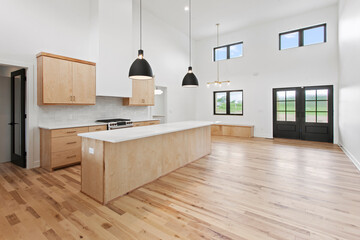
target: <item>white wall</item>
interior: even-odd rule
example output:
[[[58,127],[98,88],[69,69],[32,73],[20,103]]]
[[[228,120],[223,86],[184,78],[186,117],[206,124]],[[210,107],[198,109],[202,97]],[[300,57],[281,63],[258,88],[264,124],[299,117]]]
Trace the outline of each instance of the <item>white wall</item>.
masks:
[[[340,59],[339,63],[340,67],[339,108],[339,123],[340,143],[345,151],[358,167],[360,170],[360,114],[359,110],[360,102],[360,70],[359,66],[360,60],[360,33],[359,29],[360,23],[360,1],[356,0],[341,0],[339,4],[339,51]]]
[[[215,120],[234,123],[255,125],[255,136],[272,138],[272,88],[305,86],[334,85],[337,90],[338,79],[337,54],[337,5],[301,15],[253,26],[225,35],[220,35],[220,45],[237,42],[244,41],[244,57],[220,62],[220,80],[230,80],[232,85],[221,89],[244,90],[244,116],[213,116],[213,92],[220,89],[212,87],[209,90],[206,86],[206,82],[216,80],[216,64],[212,60],[212,50],[216,43],[216,28],[214,22],[214,37],[196,42],[195,72],[200,80],[200,87],[197,93],[197,111],[196,119],[201,120]],[[279,33],[314,25],[327,22],[328,43],[280,51],[279,50]],[[335,126],[337,125],[337,105],[335,104]],[[335,102],[338,100],[335,93]],[[335,127],[335,139],[337,135]]]
[[[1,102],[0,112],[0,163],[7,162],[11,160],[11,129],[8,123],[11,122],[11,77],[5,77],[0,75],[0,104]]]
[[[143,12],[143,43],[144,57],[150,64],[153,70],[155,77],[155,85],[167,87],[167,105],[168,103],[167,121],[170,122],[182,121],[195,119],[195,89],[186,89],[181,86],[183,78],[187,72],[188,62],[188,37],[181,32],[145,10]],[[133,1],[133,41],[134,45],[133,52],[133,60],[137,57],[139,33],[139,12],[138,1]]]

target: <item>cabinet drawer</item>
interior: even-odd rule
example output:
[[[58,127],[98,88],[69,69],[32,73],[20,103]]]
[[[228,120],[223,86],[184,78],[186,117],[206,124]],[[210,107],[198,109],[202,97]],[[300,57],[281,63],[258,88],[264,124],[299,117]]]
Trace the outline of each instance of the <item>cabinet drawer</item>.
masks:
[[[52,153],[52,165],[51,163],[52,168],[54,168],[71,164],[81,162],[81,149],[74,149],[76,150],[72,150],[55,153]]]
[[[57,152],[67,151],[68,150],[81,149],[81,137],[75,136],[68,136],[70,137],[52,138],[51,141],[51,151],[52,153]]]
[[[133,127],[136,127],[145,126],[144,122],[135,122],[134,124],[133,122]]]
[[[62,137],[71,136],[77,136],[77,134],[88,132],[89,128],[90,127],[83,127],[79,128],[70,128],[62,129],[52,130],[52,138]]]
[[[153,125],[160,124],[160,121],[150,121],[145,124],[147,125]]]
[[[89,128],[89,132],[103,131],[107,130],[107,126],[105,125],[101,125],[103,126],[90,126]]]

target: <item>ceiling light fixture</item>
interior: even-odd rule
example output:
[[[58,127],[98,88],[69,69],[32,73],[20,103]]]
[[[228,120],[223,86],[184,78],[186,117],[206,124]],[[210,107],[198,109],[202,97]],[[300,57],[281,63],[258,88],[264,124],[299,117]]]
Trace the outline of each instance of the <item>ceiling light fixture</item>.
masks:
[[[217,80],[213,82],[208,82],[207,85],[208,89],[211,85],[222,87],[223,83],[224,84],[230,85],[230,81],[220,81],[220,72],[219,61],[216,61],[217,65]],[[217,45],[219,48],[219,27],[220,23],[216,24],[217,30]]]
[[[191,31],[191,13],[192,9],[191,4],[191,0],[189,0],[189,64],[188,71],[184,78],[183,79],[182,86],[184,87],[191,88],[198,87],[199,85],[198,80],[194,73],[193,72],[191,64],[191,52],[192,48]]]
[[[129,71],[129,78],[131,79],[144,80],[149,80],[153,78],[153,74],[152,69],[150,65],[144,58],[144,52],[142,49],[142,0],[140,0],[140,48],[138,51],[138,57],[132,64]]]
[[[189,6],[185,6],[184,9],[185,11],[189,11]]]

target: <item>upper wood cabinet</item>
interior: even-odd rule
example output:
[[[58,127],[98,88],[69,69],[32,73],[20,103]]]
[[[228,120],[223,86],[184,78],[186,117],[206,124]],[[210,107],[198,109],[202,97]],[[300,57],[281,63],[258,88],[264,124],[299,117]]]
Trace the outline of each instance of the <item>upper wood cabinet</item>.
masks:
[[[134,80],[133,78],[132,83],[132,97],[130,98],[124,98],[123,101],[123,105],[128,106],[154,106],[154,92],[155,86],[154,79],[148,80]]]
[[[37,59],[38,101],[38,105],[94,105],[96,101],[96,63],[85,61],[61,56],[47,53],[40,53],[37,55]]]

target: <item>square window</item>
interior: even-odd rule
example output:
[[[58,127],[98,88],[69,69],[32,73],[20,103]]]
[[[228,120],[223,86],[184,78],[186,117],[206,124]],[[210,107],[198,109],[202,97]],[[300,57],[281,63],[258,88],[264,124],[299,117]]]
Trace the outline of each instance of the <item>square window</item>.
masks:
[[[317,100],[328,100],[328,90],[326,89],[320,89],[322,90],[317,90]]]
[[[296,91],[286,91],[286,100],[289,101],[295,101],[296,99]]]
[[[285,101],[285,96],[286,92],[284,91],[280,91],[278,92],[277,93],[277,101]]]
[[[322,26],[313,28],[305,30],[303,34],[304,36],[303,42],[304,40],[304,46],[320,43],[324,43],[325,41],[325,26]]]
[[[243,54],[243,44],[241,43],[239,44],[235,44],[230,46],[230,58],[234,58],[241,57]]]
[[[277,121],[285,121],[286,119],[286,113],[284,112],[277,112]]]
[[[290,111],[290,112],[294,111],[295,113],[296,109],[296,102],[294,101],[287,101],[286,104],[286,111]]]
[[[291,122],[295,122],[296,120],[296,112],[287,112],[286,115],[286,121]]]
[[[286,111],[285,106],[285,102],[277,102],[277,111],[280,111],[283,112],[281,111],[285,112]]]
[[[306,117],[306,122],[309,123],[316,123],[316,112],[306,112],[305,116],[306,115],[305,119]]]
[[[222,47],[220,48],[215,48],[214,55],[215,53],[214,57],[215,61],[218,61],[227,59],[227,47]]]
[[[327,112],[328,110],[328,101],[317,101],[317,111],[322,112]]]
[[[328,112],[317,112],[317,123],[328,123]]]
[[[243,115],[243,91],[241,90],[237,90],[235,91],[224,91],[214,92],[214,115]]]
[[[282,50],[292,48],[299,47],[299,32],[291,32],[293,33],[282,34],[280,40],[281,41],[280,44],[281,47],[279,48]]]
[[[305,106],[305,111],[316,111],[316,101],[306,101]]]

